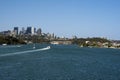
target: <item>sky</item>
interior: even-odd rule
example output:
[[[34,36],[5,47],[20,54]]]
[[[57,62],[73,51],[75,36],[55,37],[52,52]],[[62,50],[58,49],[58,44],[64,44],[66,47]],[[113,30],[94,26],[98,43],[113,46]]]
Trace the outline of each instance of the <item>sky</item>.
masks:
[[[31,26],[42,29],[42,32],[47,33],[47,32],[56,34],[56,35],[60,37],[64,36],[67,37],[71,37],[75,35],[80,38],[93,37],[104,37],[110,39],[120,40],[120,35],[119,37],[120,31],[120,0],[0,0],[0,31],[9,30],[7,29],[11,30],[15,27],[17,26],[21,29],[23,27],[27,28],[27,26]]]

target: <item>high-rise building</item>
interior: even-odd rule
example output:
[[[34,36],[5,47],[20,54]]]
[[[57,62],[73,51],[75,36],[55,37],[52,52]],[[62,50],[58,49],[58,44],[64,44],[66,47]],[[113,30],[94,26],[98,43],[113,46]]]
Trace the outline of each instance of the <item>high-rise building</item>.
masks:
[[[31,27],[31,33],[32,35],[35,34],[35,28],[33,27]]]
[[[22,27],[22,34],[25,34],[26,31],[24,27]]]
[[[37,35],[41,35],[42,33],[42,31],[40,27],[37,31]]]
[[[31,27],[27,27],[26,34],[31,34]]]
[[[15,35],[18,35],[18,27],[14,27],[14,31]]]
[[[34,34],[36,34],[36,28],[33,27],[34,31]]]
[[[26,31],[24,27],[22,27],[22,29],[19,33],[19,35],[25,35]]]
[[[26,34],[34,35],[35,33],[35,28],[33,27],[27,27]]]

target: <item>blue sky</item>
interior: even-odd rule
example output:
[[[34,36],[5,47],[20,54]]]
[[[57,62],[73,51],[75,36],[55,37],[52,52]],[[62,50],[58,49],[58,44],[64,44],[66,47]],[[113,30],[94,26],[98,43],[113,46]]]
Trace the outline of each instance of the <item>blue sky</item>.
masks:
[[[75,35],[79,37],[106,37],[109,39],[120,39],[120,35],[119,37],[120,31],[120,0],[0,0],[0,31],[6,30],[10,29],[11,31],[15,26],[22,27],[33,26],[37,28],[42,28],[42,31],[46,33],[48,32],[53,33],[61,37],[62,36],[71,37]]]

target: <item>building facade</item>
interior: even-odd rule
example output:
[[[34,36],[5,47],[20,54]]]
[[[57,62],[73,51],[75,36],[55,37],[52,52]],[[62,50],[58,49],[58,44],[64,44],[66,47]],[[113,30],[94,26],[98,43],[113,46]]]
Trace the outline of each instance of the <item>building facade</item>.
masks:
[[[17,35],[18,35],[18,27],[14,27],[14,34]]]
[[[33,35],[35,34],[35,28],[33,27],[27,27],[26,34]]]

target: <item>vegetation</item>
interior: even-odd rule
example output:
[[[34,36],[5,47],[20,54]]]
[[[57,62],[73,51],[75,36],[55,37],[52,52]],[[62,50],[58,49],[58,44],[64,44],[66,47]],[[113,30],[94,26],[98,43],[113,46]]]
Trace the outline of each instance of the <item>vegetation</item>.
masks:
[[[0,45],[3,44],[24,44],[26,43],[22,40],[20,40],[14,37],[10,36],[6,36],[0,35]]]
[[[111,43],[112,42],[104,38],[100,38],[96,37],[94,38],[84,38],[74,39],[72,40],[73,44],[76,44],[88,47],[89,46],[100,47],[100,43],[106,43],[106,41],[109,45],[107,46],[110,46]],[[87,41],[87,42],[86,43],[86,41]]]
[[[40,36],[34,35],[33,36],[29,35],[22,35],[21,37],[21,35],[13,37],[14,36],[7,36],[3,35],[5,36],[1,35],[0,36],[0,45],[5,44],[11,45],[12,43],[12,45],[17,44],[22,44],[31,43],[29,42],[34,43],[50,43],[50,40],[45,38],[44,36]]]
[[[14,37],[10,36],[0,35],[0,45],[3,44],[25,44],[30,42],[33,43],[50,43],[51,39],[46,37],[42,35],[41,36],[35,35],[19,35]],[[100,47],[100,43],[104,43],[107,42],[108,43],[107,47],[108,45],[110,48],[111,44],[110,45],[111,42],[110,41],[104,38],[99,38],[95,37],[97,38],[81,38],[67,39],[66,40],[72,41],[73,45],[74,44],[85,46],[87,47],[88,46],[93,46]],[[56,41],[61,39],[57,38],[56,38],[51,40],[54,40],[52,41],[56,40]],[[86,42],[87,40],[87,44]]]

